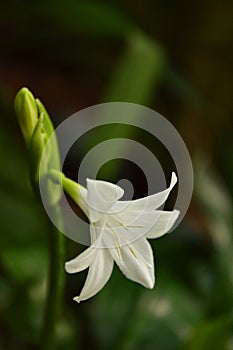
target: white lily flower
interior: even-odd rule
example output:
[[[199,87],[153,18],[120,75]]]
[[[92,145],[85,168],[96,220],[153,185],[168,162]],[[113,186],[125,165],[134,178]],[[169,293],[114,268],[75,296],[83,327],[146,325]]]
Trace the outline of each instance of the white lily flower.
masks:
[[[118,201],[123,196],[124,190],[118,186],[108,182],[96,180],[87,179],[87,189],[63,176],[62,183],[65,190],[81,208],[87,216],[90,222],[91,246],[78,256],[65,264],[65,268],[68,273],[76,273],[89,268],[88,275],[80,295],[73,299],[78,302],[88,299],[98,293],[104,286],[109,279],[113,270],[114,260],[125,276],[135,282],[139,283],[145,287],[152,289],[155,282],[153,253],[147,238],[157,238],[165,234],[171,229],[179,215],[179,210],[167,211],[157,210],[166,200],[170,192],[178,180],[174,172],[172,175],[170,186],[165,190],[150,196],[136,200],[128,201]]]

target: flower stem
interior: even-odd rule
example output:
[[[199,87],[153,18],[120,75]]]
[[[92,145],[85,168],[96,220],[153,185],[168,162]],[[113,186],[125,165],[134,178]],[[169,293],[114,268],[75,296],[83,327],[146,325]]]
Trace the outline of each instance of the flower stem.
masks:
[[[63,293],[64,285],[64,262],[65,242],[65,238],[63,234],[52,225],[52,229],[50,230],[49,241],[49,269],[47,291],[47,298],[45,308],[44,318],[42,328],[40,347],[41,350],[53,350],[55,347],[55,337],[56,325],[60,312]],[[62,216],[59,204],[54,207],[54,213],[56,217],[60,224],[62,224]]]

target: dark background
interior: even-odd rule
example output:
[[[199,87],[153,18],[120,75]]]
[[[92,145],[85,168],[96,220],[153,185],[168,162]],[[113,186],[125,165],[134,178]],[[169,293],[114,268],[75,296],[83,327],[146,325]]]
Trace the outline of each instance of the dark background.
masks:
[[[16,92],[25,85],[46,105],[55,126],[72,113],[97,103],[113,101],[124,101],[142,104],[154,109],[171,121],[184,139],[193,160],[195,179],[194,197],[185,219],[173,234],[151,242],[155,254],[157,283],[155,289],[150,291],[128,280],[115,267],[113,275],[103,290],[91,300],[79,304],[72,302],[72,297],[78,294],[85,279],[85,274],[67,276],[62,317],[58,320],[57,349],[146,349],[229,350],[233,348],[232,319],[233,312],[232,229],[233,157],[232,99],[233,85],[233,24],[232,20],[233,4],[228,0],[196,1],[94,1],[11,1],[1,3],[0,20],[0,150],[1,168],[0,213],[1,219],[0,254],[0,349],[33,349],[38,338],[45,295],[46,277],[48,223],[33,195],[29,182],[27,156],[13,109],[13,102]],[[67,239],[67,261],[83,248]],[[71,156],[65,170],[72,177],[74,160]],[[138,189],[143,180],[140,173],[135,181]],[[157,143],[151,149],[156,155]],[[161,152],[161,162],[167,163]],[[109,182],[108,173],[107,167],[104,173]],[[106,137],[107,132],[102,130],[102,136]],[[136,196],[142,195],[139,188]]]

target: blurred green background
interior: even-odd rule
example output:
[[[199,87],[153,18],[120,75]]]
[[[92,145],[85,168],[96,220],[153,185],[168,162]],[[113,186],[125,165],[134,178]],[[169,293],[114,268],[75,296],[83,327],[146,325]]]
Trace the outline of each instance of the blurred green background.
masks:
[[[87,274],[67,275],[63,311],[57,326],[56,346],[58,350],[88,349],[157,350],[233,350],[233,242],[232,238],[233,150],[232,96],[233,92],[233,24],[232,20],[233,2],[226,0],[198,1],[144,0],[94,1],[62,0],[32,1],[10,0],[1,4],[0,21],[1,34],[0,39],[0,155],[1,163],[0,216],[1,222],[0,249],[0,349],[35,349],[41,325],[46,286],[49,223],[33,195],[29,182],[27,156],[13,109],[13,100],[16,93],[22,86],[27,86],[46,106],[56,126],[72,113],[96,103],[114,101],[127,101],[142,104],[155,109],[173,123],[185,141],[193,160],[195,176],[194,196],[186,217],[174,233],[151,242],[155,254],[157,283],[155,289],[150,291],[126,279],[115,266],[113,275],[103,290],[91,300],[77,305],[71,298],[79,293]],[[67,239],[67,261],[85,248]],[[66,172],[72,176],[76,158],[66,164]],[[155,154],[160,152],[161,162],[166,163],[166,159],[153,143],[149,146]],[[93,135],[87,143],[97,142],[99,136]],[[112,181],[107,167],[103,176]],[[140,188],[140,173],[136,180]],[[107,137],[103,130],[102,137]]]

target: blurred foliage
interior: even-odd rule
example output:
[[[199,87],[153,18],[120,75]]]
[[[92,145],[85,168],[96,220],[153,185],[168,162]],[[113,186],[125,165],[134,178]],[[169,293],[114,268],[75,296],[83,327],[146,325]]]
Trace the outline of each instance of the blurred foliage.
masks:
[[[232,39],[233,29],[231,17],[233,6],[229,1],[192,1],[185,4],[169,1],[90,1],[70,0],[28,1],[12,0],[1,4],[0,111],[1,206],[0,265],[0,349],[35,349],[40,328],[45,295],[47,256],[47,234],[49,227],[46,216],[34,197],[29,184],[26,154],[13,110],[13,99],[19,88],[26,84],[45,103],[54,118],[54,123],[58,124],[70,113],[101,101],[126,101],[144,104],[153,108],[168,118],[177,128],[187,145],[194,160],[195,176],[194,198],[184,222],[172,234],[151,242],[157,265],[157,284],[154,290],[148,291],[123,277],[116,267],[107,286],[94,298],[79,305],[73,302],[72,298],[81,288],[85,279],[85,274],[67,276],[67,286],[63,313],[57,327],[57,349],[74,349],[171,350],[229,350],[233,349],[233,271],[232,267],[233,245],[232,239],[233,151],[232,127],[233,57]],[[80,247],[67,239],[67,259],[77,254]],[[67,165],[66,172],[73,176],[75,158]],[[106,131],[93,136],[87,144],[106,136]],[[125,136],[137,137],[130,128],[122,131]],[[166,164],[167,158],[161,152],[161,162]],[[139,188],[142,180],[139,175],[135,180]],[[157,155],[156,141],[151,150]],[[110,170],[104,174],[111,177]]]

